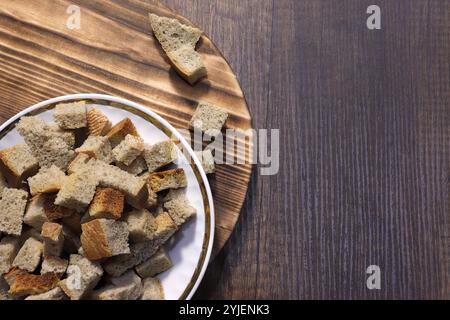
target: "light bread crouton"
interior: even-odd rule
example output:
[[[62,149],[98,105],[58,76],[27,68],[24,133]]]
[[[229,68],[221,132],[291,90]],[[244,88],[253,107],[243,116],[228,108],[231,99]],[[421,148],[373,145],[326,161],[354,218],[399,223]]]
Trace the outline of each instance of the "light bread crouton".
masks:
[[[56,136],[60,136],[71,149],[73,149],[76,143],[76,136],[75,131],[71,130],[66,130],[62,129],[56,124],[49,124],[50,129],[54,132]]]
[[[22,190],[7,188],[5,188],[2,192],[0,203],[0,232],[2,232],[11,235],[20,236],[22,229],[23,219],[27,203],[28,193]]]
[[[87,121],[88,131],[89,135],[94,136],[102,136],[106,134],[110,131],[112,125],[110,120],[99,110],[95,108],[92,108],[87,111]]]
[[[173,169],[161,172],[155,172],[150,175],[149,182],[151,187],[154,192],[158,192],[169,189],[175,189],[182,188],[187,186],[187,179],[184,170],[181,168]]]
[[[68,298],[66,294],[64,293],[60,287],[56,287],[46,292],[40,294],[32,295],[28,296],[25,300],[41,300],[45,301],[56,300],[67,300]]]
[[[0,242],[0,278],[4,274],[10,271],[13,262],[20,248],[19,243],[19,239],[15,237],[4,237]]]
[[[157,228],[156,220],[153,216],[148,210],[144,209],[134,210],[130,212],[126,215],[125,220],[127,223],[130,239],[136,242],[152,240],[155,235]]]
[[[82,230],[81,241],[84,252],[87,258],[91,260],[98,260],[107,257],[111,257],[117,255],[130,253],[130,249],[128,243],[129,234],[126,223],[113,220],[103,219],[98,219],[82,224]]]
[[[68,265],[68,260],[54,256],[46,256],[43,261],[42,264],[40,273],[43,274],[49,273],[53,273],[57,275],[60,279],[63,276],[67,269]]]
[[[166,271],[172,267],[172,261],[163,248],[160,248],[153,256],[146,261],[136,266],[135,269],[139,276],[142,278],[152,277],[165,271]]]
[[[75,152],[78,154],[82,153],[86,154],[90,157],[95,159],[100,160],[106,163],[111,163],[113,160],[112,150],[110,142],[107,137],[99,136],[89,136],[85,141],[82,146],[76,149]]]
[[[195,152],[196,155],[200,161],[203,168],[206,174],[211,174],[215,172],[215,162],[214,157],[212,154],[211,150],[208,149],[200,152]]]
[[[37,174],[33,176],[28,179],[28,183],[30,188],[30,192],[33,196],[39,193],[51,193],[56,192],[60,190],[65,181],[66,177],[65,173],[60,169],[54,165],[50,167],[46,168],[41,168]]]
[[[24,139],[26,143],[30,148],[31,152],[39,162],[40,167],[50,167],[51,165],[55,165],[64,171],[76,155],[72,149],[73,147],[67,144],[67,138],[54,131],[51,126],[41,119],[33,116],[31,117],[22,117],[16,126],[19,133]]]
[[[83,128],[87,126],[87,122],[86,113],[87,112],[86,105],[84,101],[79,102],[67,103],[58,104],[55,108],[53,115],[55,121],[61,129],[76,129]]]
[[[111,146],[114,148],[125,139],[125,137],[129,134],[134,136],[139,137],[139,135],[135,126],[132,121],[128,118],[126,118],[115,125],[114,125],[107,135],[107,136],[111,143]]]
[[[177,159],[177,155],[176,148],[175,144],[170,140],[166,140],[155,144],[150,146],[151,145],[146,144],[143,152],[143,156],[147,164],[148,170],[151,173],[162,167],[171,163]]]
[[[13,266],[31,273],[35,271],[39,264],[40,263],[43,250],[43,244],[39,241],[32,237],[25,241],[25,242],[19,251],[15,258],[13,262]]]
[[[10,186],[15,188],[19,187],[22,181],[33,175],[37,172],[39,165],[38,161],[33,155],[29,147],[25,144],[20,144],[0,151],[0,169]]]
[[[197,212],[195,208],[191,205],[184,193],[185,192],[179,192],[182,190],[171,190],[167,198],[171,199],[164,203],[164,208],[168,213],[171,217],[177,226],[179,227],[184,224],[195,216]]]
[[[120,277],[110,279],[111,283],[93,293],[93,298],[96,300],[137,300],[141,296],[142,292],[142,282],[140,277],[132,270],[130,270]]]
[[[44,223],[48,221],[46,213],[44,209],[44,204],[46,200],[46,194],[37,194],[31,199],[27,207],[23,220],[24,223],[40,231]]]
[[[68,167],[67,171],[69,175],[70,175],[86,167],[90,160],[91,159],[90,156],[84,153],[80,153],[76,155],[76,156],[71,162]]]
[[[54,256],[58,257],[61,255],[64,243],[63,227],[61,224],[49,222],[47,222],[42,226],[42,230],[41,234],[43,238],[44,244],[43,252],[44,256]]]
[[[144,144],[143,140],[139,137],[134,136],[129,133],[113,150],[112,152],[115,160],[124,164],[128,166],[139,156],[140,156],[144,149]]]
[[[98,187],[96,191],[94,198],[89,207],[88,213],[91,217],[95,218],[99,218],[112,219],[117,220],[121,218],[124,207],[124,201],[125,197],[123,193],[117,190],[110,188],[102,188]]]
[[[164,300],[165,296],[163,288],[161,283],[159,279],[155,278],[147,278],[142,281],[143,287],[143,293],[141,299],[142,300]]]
[[[192,85],[193,85],[200,79],[207,75],[207,71],[201,58],[198,52],[195,51],[195,47],[203,32],[199,29],[182,24],[177,20],[158,16],[154,14],[149,14],[150,22],[151,27],[155,36],[158,40],[173,66],[182,77]]]
[[[214,137],[218,135],[221,131],[225,124],[228,117],[228,113],[224,110],[218,107],[208,103],[200,102],[195,111],[190,122],[190,126],[194,129],[200,130],[210,136]]]
[[[99,264],[91,261],[80,255],[74,254],[70,256],[68,272],[69,276],[65,280],[60,281],[59,286],[71,300],[79,300],[89,295],[92,289],[97,285],[103,274],[103,270]]]

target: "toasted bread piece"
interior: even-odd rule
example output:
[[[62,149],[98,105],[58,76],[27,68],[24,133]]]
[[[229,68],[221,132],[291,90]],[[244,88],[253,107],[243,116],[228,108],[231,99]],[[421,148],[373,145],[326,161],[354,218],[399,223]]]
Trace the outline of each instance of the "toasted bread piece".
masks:
[[[4,237],[0,242],[0,278],[4,274],[10,271],[13,262],[18,252],[20,247],[19,243],[19,239],[15,237]]]
[[[126,273],[120,277],[110,279],[111,283],[93,293],[93,298],[96,300],[137,300],[141,296],[142,292],[142,287],[141,278],[133,271],[131,270]]]
[[[76,210],[57,205],[55,204],[56,198],[56,194],[47,194],[45,198],[44,205],[44,211],[46,216],[49,221],[55,221],[63,218],[67,218],[77,214]]]
[[[44,209],[44,205],[47,198],[47,194],[37,194],[31,199],[27,207],[23,220],[24,223],[40,231],[44,223],[48,221],[48,219]]]
[[[110,188],[102,188],[98,187],[95,194],[94,198],[90,205],[88,212],[91,217],[95,218],[99,218],[112,219],[117,220],[121,218],[124,207],[124,201],[125,197],[123,193],[117,190]]]
[[[103,274],[103,270],[99,264],[91,261],[81,255],[73,254],[70,257],[69,267],[67,273],[70,275],[65,279],[59,282],[59,286],[71,300],[79,300],[89,295],[92,289],[97,285]]]
[[[25,242],[19,251],[15,258],[13,262],[13,266],[31,273],[35,271],[39,264],[40,263],[43,250],[43,244],[39,241],[32,237],[25,241]]]
[[[45,301],[56,300],[67,300],[68,298],[66,294],[64,293],[60,287],[56,287],[46,292],[40,294],[32,295],[28,296],[25,300],[41,300]]]
[[[43,238],[44,242],[44,246],[43,251],[44,256],[53,256],[58,257],[61,255],[64,243],[63,227],[61,224],[49,222],[47,222],[42,226],[42,230],[41,234]]]
[[[22,190],[6,188],[2,191],[2,196],[0,202],[0,231],[7,234],[16,236],[20,236],[22,229],[22,224],[25,211],[27,203],[28,193]]]
[[[146,161],[149,173],[151,173],[162,167],[171,163],[177,159],[176,147],[174,143],[170,140],[166,140],[155,144],[150,146],[151,145],[146,144],[143,152],[143,156]]]
[[[76,149],[77,154],[83,153],[88,155],[89,157],[97,159],[102,161],[106,163],[112,163],[113,159],[111,144],[107,137],[99,136],[89,136],[85,141],[82,146]]]
[[[213,174],[215,171],[215,162],[214,157],[212,154],[211,150],[208,149],[200,152],[195,152],[196,155],[199,159],[204,170],[206,174]]]
[[[54,273],[48,273],[43,275],[25,274],[21,274],[17,276],[14,282],[9,291],[12,296],[19,297],[29,295],[34,295],[43,293],[48,291],[56,287],[59,281],[59,279]]]
[[[164,290],[161,283],[159,279],[155,278],[147,278],[142,281],[143,287],[143,293],[141,299],[142,300],[164,300],[165,298]]]
[[[171,189],[175,189],[182,188],[187,186],[187,179],[184,170],[181,168],[173,169],[161,172],[155,172],[150,175],[149,182],[151,187],[154,192],[159,192],[163,190]]]
[[[54,256],[46,256],[43,261],[42,264],[40,273],[43,274],[49,273],[53,273],[57,275],[60,279],[63,276],[67,269],[68,265],[68,260]]]
[[[177,226],[180,227],[195,216],[197,212],[196,210],[190,203],[183,192],[179,192],[182,190],[171,190],[167,198],[171,199],[164,203],[164,208],[168,213],[171,217]]]
[[[172,267],[172,261],[163,248],[160,248],[151,258],[144,262],[136,266],[135,269],[139,276],[142,278],[152,277],[165,271],[166,271]]]
[[[145,209],[139,210],[134,210],[130,212],[126,215],[125,220],[127,223],[130,239],[136,242],[152,240],[154,238],[157,228],[156,220],[153,216],[149,211]]]
[[[33,176],[28,179],[28,183],[30,188],[30,192],[33,196],[39,193],[51,193],[56,192],[60,190],[65,181],[66,177],[65,173],[60,169],[53,164],[50,168],[41,168],[37,174]]]
[[[126,223],[107,219],[98,219],[82,224],[82,230],[81,241],[84,252],[87,258],[91,260],[96,260],[117,255],[131,253],[128,244],[128,238],[129,234]]]
[[[75,210],[82,213],[88,206],[94,197],[96,188],[99,182],[97,177],[92,170],[85,168],[79,171],[78,171],[67,177],[64,184],[58,193],[54,204]]]
[[[214,137],[218,135],[221,131],[225,124],[228,117],[228,113],[221,108],[205,102],[200,102],[197,107],[196,111],[194,113],[190,122],[191,128],[195,129],[200,130],[210,136]]]
[[[123,141],[128,134],[138,137],[139,137],[139,135],[135,126],[132,121],[128,118],[125,118],[125,119],[119,122],[118,124],[114,125],[107,135],[107,136],[111,143],[111,146],[114,148]]]
[[[120,162],[115,162],[116,166],[117,166],[121,169],[129,173],[137,176],[147,170],[147,164],[143,156],[139,156],[129,165],[128,166]]]
[[[106,134],[110,131],[112,125],[110,120],[99,110],[95,108],[92,108],[87,111],[87,121],[88,131],[89,135],[94,136],[102,136]]]
[[[72,146],[68,145],[67,138],[54,130],[51,125],[48,124],[40,118],[32,116],[33,117],[22,117],[16,126],[19,133],[24,139],[26,143],[30,148],[31,152],[39,162],[40,167],[49,167],[55,165],[64,171],[75,156]]]
[[[18,276],[28,274],[28,272],[24,270],[22,270],[16,267],[13,267],[9,272],[3,275],[3,277],[7,283],[10,288],[13,285],[16,280]]]
[[[37,160],[33,155],[29,147],[25,144],[20,144],[0,151],[0,169],[11,187],[19,187],[22,181],[35,174],[39,168],[39,164]]]
[[[87,111],[85,101],[81,101],[79,102],[58,104],[55,108],[53,115],[55,121],[61,129],[76,129],[83,128],[87,126],[87,120],[86,115]]]
[[[177,227],[173,221],[167,213],[161,213],[156,219],[157,229],[153,240],[130,244],[130,254],[116,256],[109,259],[104,265],[105,271],[111,275],[117,277],[123,274],[124,272],[145,261],[155,254],[160,247],[177,231]]]
[[[195,47],[203,32],[201,30],[182,24],[177,20],[164,17],[160,17],[154,14],[150,14],[150,23],[154,34],[160,43],[163,49],[167,55],[173,66],[182,77],[192,85],[194,85],[198,80],[207,75],[207,71],[199,54],[195,51]]]
[[[138,156],[140,156],[144,149],[144,144],[143,140],[139,137],[134,136],[129,133],[113,150],[112,152],[115,160],[124,164],[127,166],[131,164]]]

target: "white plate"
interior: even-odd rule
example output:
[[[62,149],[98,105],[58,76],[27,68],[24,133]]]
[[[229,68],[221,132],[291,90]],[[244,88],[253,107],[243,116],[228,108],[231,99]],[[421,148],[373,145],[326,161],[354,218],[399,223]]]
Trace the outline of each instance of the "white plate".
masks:
[[[52,115],[55,104],[83,100],[87,101],[105,113],[114,124],[127,117],[132,120],[141,136],[145,141],[152,144],[170,138],[178,140],[194,161],[190,163],[180,149],[178,150],[179,160],[176,165],[184,169],[188,178],[187,197],[197,210],[197,215],[195,219],[184,226],[173,237],[166,246],[169,255],[173,262],[173,268],[158,276],[164,288],[166,299],[172,300],[179,299],[190,299],[195,292],[203,276],[209,261],[214,237],[214,210],[211,192],[206,175],[193,151],[185,139],[165,120],[150,110],[128,100],[111,96],[96,94],[77,94],[54,98],[37,104],[26,109],[10,119],[0,127],[0,150],[24,142],[14,127],[20,117],[27,115],[35,115],[47,121],[52,122]]]

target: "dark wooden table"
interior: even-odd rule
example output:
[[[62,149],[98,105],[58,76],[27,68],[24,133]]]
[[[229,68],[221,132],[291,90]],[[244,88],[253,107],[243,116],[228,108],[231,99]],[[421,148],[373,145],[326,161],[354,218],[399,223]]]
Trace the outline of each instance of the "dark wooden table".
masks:
[[[196,298],[262,299],[267,298],[302,299],[450,299],[449,248],[450,80],[450,1],[442,0],[344,0],[340,1],[324,0],[164,0],[165,3],[203,28],[227,58],[239,77],[248,100],[255,128],[281,128],[280,174],[263,177],[255,170],[245,209],[229,243],[210,268]],[[375,2],[381,7],[382,29],[371,31],[366,27],[367,7]],[[381,267],[381,290],[368,290],[366,286],[366,268],[373,264]]]

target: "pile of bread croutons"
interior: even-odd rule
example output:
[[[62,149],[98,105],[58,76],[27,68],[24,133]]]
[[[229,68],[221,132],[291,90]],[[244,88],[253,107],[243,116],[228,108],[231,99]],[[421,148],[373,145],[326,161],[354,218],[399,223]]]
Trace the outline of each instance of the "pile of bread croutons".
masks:
[[[101,111],[82,102],[58,104],[53,113],[55,124],[48,123],[36,116],[22,117],[15,127],[26,142],[0,151],[0,234],[0,299],[50,300],[69,299],[164,299],[164,293],[160,282],[154,276],[170,268],[172,263],[162,246],[197,212],[186,197],[184,189],[187,185],[186,173],[180,168],[163,170],[177,158],[177,146],[169,140],[150,145],[143,141],[131,120],[127,118],[113,126],[110,121]],[[203,164],[208,173],[214,172],[214,161],[210,152],[206,151]]]

